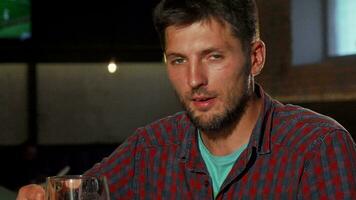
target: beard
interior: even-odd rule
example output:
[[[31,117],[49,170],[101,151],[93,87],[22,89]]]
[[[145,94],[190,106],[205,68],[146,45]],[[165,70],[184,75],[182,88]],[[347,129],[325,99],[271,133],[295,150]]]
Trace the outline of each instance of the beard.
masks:
[[[226,102],[224,106],[223,111],[218,113],[214,113],[205,120],[203,120],[203,117],[197,115],[193,109],[188,106],[188,103],[184,102],[183,98],[180,98],[182,104],[186,110],[189,118],[196,127],[202,131],[213,136],[218,136],[213,133],[220,132],[230,132],[223,130],[228,130],[234,126],[232,125],[238,124],[244,114],[250,100],[252,96],[253,91],[252,86],[250,86],[251,81],[248,74],[244,74],[239,94],[238,88],[234,87],[227,97]],[[196,94],[210,94],[205,88],[196,88],[191,91],[191,95]]]

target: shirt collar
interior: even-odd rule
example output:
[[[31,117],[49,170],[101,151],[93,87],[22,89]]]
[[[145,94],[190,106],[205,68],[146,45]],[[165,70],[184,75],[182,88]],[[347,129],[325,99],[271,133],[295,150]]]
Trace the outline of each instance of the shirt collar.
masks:
[[[273,114],[274,108],[274,104],[272,99],[269,95],[265,93],[260,85],[256,84],[255,87],[255,91],[257,95],[261,98],[262,98],[263,103],[261,111],[259,115],[259,117],[254,128],[250,139],[249,146],[255,147],[257,149],[257,153],[262,154],[266,154],[270,153],[271,149],[271,133]]]

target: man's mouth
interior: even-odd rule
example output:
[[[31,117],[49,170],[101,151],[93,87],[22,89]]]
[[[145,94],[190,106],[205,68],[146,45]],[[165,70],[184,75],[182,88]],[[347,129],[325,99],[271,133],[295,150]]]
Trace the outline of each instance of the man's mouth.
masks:
[[[191,99],[194,107],[198,110],[201,111],[207,111],[213,106],[216,101],[216,97],[210,96],[196,96],[198,97],[194,97]]]
[[[196,98],[192,98],[192,100],[198,102],[202,102],[207,101],[214,98],[215,97],[194,97]]]

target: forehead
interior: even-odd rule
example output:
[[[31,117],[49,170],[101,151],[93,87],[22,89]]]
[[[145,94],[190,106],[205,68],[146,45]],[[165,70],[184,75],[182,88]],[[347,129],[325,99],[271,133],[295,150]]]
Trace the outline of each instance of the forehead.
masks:
[[[227,46],[225,47],[240,45],[240,40],[234,36],[231,30],[231,26],[226,22],[214,19],[213,19],[199,21],[188,25],[176,25],[168,26],[165,31],[165,50],[172,50],[186,48],[192,48],[197,47],[202,48],[210,46],[212,47],[223,46]]]

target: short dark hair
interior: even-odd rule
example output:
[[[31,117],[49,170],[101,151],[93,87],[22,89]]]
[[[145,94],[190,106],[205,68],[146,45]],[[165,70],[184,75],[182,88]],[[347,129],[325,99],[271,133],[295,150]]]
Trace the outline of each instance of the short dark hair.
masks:
[[[256,4],[254,0],[162,0],[156,7],[154,11],[153,21],[158,34],[163,50],[165,47],[165,29],[169,26],[173,25],[180,26],[189,25],[195,22],[212,19],[216,19],[220,22],[227,22],[231,27],[234,36],[241,40],[244,49],[246,49],[253,40],[259,38],[258,13]]]

